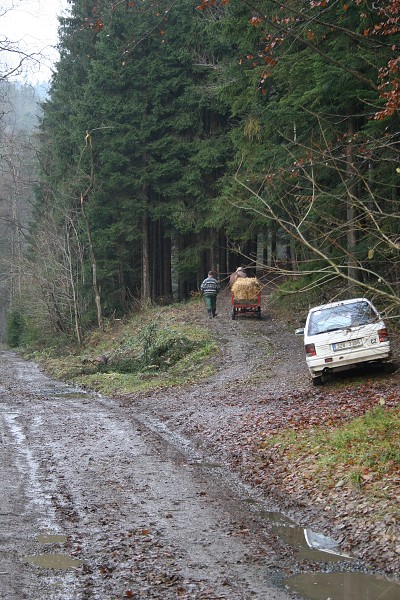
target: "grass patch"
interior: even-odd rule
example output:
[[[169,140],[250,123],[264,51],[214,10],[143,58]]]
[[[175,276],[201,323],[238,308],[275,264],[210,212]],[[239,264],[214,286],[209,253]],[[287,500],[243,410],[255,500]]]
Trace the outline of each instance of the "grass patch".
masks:
[[[274,448],[284,454],[291,463],[302,464],[312,480],[321,484],[321,476],[328,487],[332,487],[343,479],[352,487],[359,488],[368,485],[376,489],[388,478],[397,476],[400,465],[400,407],[390,408],[378,406],[342,426],[327,429],[321,426],[299,431],[285,430],[280,434],[264,439],[260,447],[269,449]]]
[[[327,440],[328,448],[335,452],[337,459],[346,464],[354,464],[360,467],[370,468],[380,473],[385,474],[391,471],[394,463],[398,466],[400,462],[400,412],[398,408],[388,410],[379,406],[368,412],[363,416],[355,419],[344,428],[333,432],[329,435]]]

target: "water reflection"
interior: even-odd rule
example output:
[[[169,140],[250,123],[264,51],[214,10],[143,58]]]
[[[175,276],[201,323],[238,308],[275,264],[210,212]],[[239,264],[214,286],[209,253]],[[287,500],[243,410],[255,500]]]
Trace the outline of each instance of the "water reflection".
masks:
[[[284,525],[291,526],[295,524],[294,521],[282,513],[274,511],[266,511],[262,510],[257,514],[261,517],[273,523],[280,525]]]
[[[288,527],[276,525],[272,529],[273,533],[274,533],[293,548],[297,553],[300,558],[315,562],[336,562],[343,561],[345,558],[339,555],[333,554],[319,550],[311,549],[308,544],[305,537],[303,528],[299,527]]]
[[[288,586],[291,591],[296,592],[309,600],[324,600],[328,599],[332,600],[400,600],[400,585],[382,576],[364,574],[360,573],[308,573],[293,576],[286,579],[284,583]]]
[[[43,544],[64,543],[68,540],[66,535],[54,534],[39,534],[37,538],[38,543]]]
[[[24,562],[41,567],[50,569],[61,570],[66,570],[72,568],[76,569],[83,564],[83,561],[77,559],[73,559],[67,556],[60,554],[43,554],[41,555],[37,555],[27,556],[23,558]]]

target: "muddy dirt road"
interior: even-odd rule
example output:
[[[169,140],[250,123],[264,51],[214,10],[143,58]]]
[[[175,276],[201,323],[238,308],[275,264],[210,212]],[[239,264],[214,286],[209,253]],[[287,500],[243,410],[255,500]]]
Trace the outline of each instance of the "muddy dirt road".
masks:
[[[260,487],[248,486],[239,478],[240,468],[229,469],[235,459],[234,434],[246,437],[245,428],[259,412],[280,414],[299,403],[299,394],[310,395],[310,384],[302,353],[302,340],[293,336],[294,323],[278,324],[267,310],[263,319],[230,319],[229,298],[226,294],[219,301],[219,317],[208,323],[202,305],[193,314],[193,319],[212,327],[221,349],[215,374],[206,381],[188,387],[110,399],[48,379],[34,363],[25,362],[12,352],[0,351],[0,599],[62,600],[168,599],[290,600],[295,589],[306,599],[325,600],[330,597],[336,600],[397,600],[400,588],[383,579],[368,579],[369,566],[361,561],[330,555],[298,546],[305,525],[330,530],[323,510],[305,505]],[[306,576],[306,580],[291,585],[286,576]],[[236,459],[245,463],[243,453]],[[325,575],[331,576],[326,587]]]
[[[0,527],[0,598],[31,600],[97,598],[103,600],[114,598],[257,598],[287,600],[289,595],[274,584],[274,568],[269,564],[276,554],[268,541],[258,531],[250,516],[246,519],[246,491],[218,474],[220,467],[210,463],[185,441],[157,434],[125,411],[115,402],[99,398],[46,378],[34,364],[24,362],[12,353],[2,351],[0,365],[1,478]],[[243,532],[244,520],[249,531]]]

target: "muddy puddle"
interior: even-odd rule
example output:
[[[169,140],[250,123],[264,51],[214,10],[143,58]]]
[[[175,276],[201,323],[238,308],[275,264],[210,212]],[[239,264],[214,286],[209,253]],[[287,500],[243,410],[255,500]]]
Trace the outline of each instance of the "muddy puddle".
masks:
[[[326,543],[324,547],[321,543],[320,550],[309,546],[305,533],[305,529],[301,527],[293,527],[282,525],[273,525],[272,529],[273,533],[293,548],[300,559],[307,560],[314,562],[343,562],[343,560],[347,560],[351,557],[341,555],[339,550],[333,543]],[[328,541],[328,538],[324,538]],[[337,551],[333,550],[337,548]]]
[[[30,556],[26,556],[23,558],[23,562],[45,569],[51,569],[63,571],[70,569],[76,569],[82,565],[83,561],[71,557],[60,553],[52,553],[50,554],[34,554]],[[36,541],[43,546],[47,546],[53,544],[64,544],[69,539],[66,535],[55,533],[42,533],[37,536]]]
[[[66,535],[56,534],[40,534],[37,538],[38,543],[43,544],[47,544],[64,543],[68,540]]]
[[[219,463],[207,462],[200,462],[196,461],[191,464],[194,466],[200,467],[206,469],[217,469],[222,467],[223,466]]]
[[[263,510],[258,513],[258,516],[276,525],[283,526],[294,526],[296,523],[282,513],[274,511],[269,511]]]
[[[291,591],[296,592],[308,600],[399,600],[400,596],[400,585],[397,584],[382,576],[373,575],[358,573],[322,573],[319,572],[296,575],[285,580],[285,584]]]
[[[313,573],[304,573],[287,578],[284,583],[291,591],[296,592],[308,600],[400,600],[400,585],[383,576],[352,572],[315,572]],[[341,554],[337,543],[333,539],[308,529],[297,527],[277,524],[272,527],[273,532],[281,539],[295,550],[298,558],[314,562],[335,563],[353,560],[349,555]]]

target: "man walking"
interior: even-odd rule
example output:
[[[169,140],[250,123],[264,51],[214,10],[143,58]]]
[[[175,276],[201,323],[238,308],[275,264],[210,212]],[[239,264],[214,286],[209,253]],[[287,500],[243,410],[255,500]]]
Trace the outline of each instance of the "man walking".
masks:
[[[243,267],[238,267],[235,272],[231,274],[230,279],[230,288],[235,283],[237,279],[241,277],[243,278],[247,278],[247,275]]]
[[[216,280],[212,271],[210,271],[207,278],[201,284],[200,288],[203,293],[208,314],[210,318],[216,317],[216,298],[220,288],[218,281]]]

